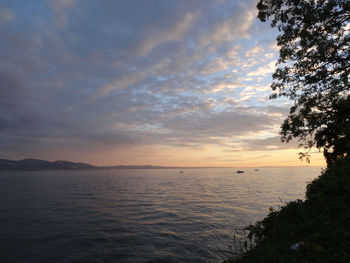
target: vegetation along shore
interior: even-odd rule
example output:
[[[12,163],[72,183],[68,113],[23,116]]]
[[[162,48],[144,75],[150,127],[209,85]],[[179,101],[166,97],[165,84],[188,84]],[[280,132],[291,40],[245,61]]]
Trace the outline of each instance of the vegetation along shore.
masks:
[[[350,158],[348,158],[335,166],[327,168],[320,176],[307,186],[306,197],[305,201],[298,200],[288,203],[278,211],[271,210],[268,216],[261,221],[247,227],[249,234],[246,239],[241,241],[243,251],[246,243],[248,247],[252,242],[254,248],[238,255],[233,259],[226,261],[226,263],[275,262],[313,262],[318,263],[327,262],[350,262]],[[293,244],[300,244],[300,246],[293,249]],[[237,245],[236,249],[240,250]]]

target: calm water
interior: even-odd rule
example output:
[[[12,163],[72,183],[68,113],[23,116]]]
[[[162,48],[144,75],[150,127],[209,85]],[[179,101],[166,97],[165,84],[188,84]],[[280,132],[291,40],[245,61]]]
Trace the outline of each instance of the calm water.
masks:
[[[278,207],[284,202],[304,197],[306,183],[319,175],[321,168],[260,168],[260,172],[250,168],[242,174],[236,174],[235,169],[185,169],[182,174],[176,169],[152,170],[73,171],[5,172],[0,172],[0,262],[24,262],[29,263],[56,262],[220,262],[228,256],[227,251],[235,230],[264,217],[267,213],[269,207]]]

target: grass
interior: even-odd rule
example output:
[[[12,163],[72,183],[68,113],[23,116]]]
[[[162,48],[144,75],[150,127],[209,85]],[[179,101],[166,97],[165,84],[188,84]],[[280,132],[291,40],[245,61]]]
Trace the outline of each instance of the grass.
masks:
[[[252,239],[255,244],[253,248],[232,259],[225,261],[225,263],[248,263],[252,262],[271,263],[277,262],[316,263],[337,262],[350,263],[350,158],[337,165],[327,169],[320,176],[307,186],[306,197],[305,201],[298,200],[288,203],[278,211],[272,210],[266,218],[254,225],[248,226],[249,234],[246,238],[246,240]],[[291,245],[298,242],[304,242],[304,247],[297,251],[290,249]]]

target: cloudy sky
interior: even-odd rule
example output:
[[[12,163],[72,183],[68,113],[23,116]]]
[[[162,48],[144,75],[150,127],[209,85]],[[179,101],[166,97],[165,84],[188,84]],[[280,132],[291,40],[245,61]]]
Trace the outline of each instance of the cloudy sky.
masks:
[[[60,159],[87,162],[98,165],[121,164],[146,164],[176,166],[249,166],[272,165],[306,165],[298,160],[297,142],[282,145],[278,134],[280,125],[288,111],[289,103],[285,100],[269,100],[271,77],[279,53],[275,43],[276,31],[257,20],[256,0],[147,0],[110,1],[106,0],[1,0],[0,5],[0,158],[19,159],[31,157],[52,160]],[[312,155],[312,165],[323,164],[322,154]]]

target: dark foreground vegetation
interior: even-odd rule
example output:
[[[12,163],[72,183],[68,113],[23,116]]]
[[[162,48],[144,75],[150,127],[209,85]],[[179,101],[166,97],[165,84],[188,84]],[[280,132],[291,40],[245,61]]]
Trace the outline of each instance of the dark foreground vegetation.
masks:
[[[247,227],[249,231],[246,241],[249,243],[251,239],[255,244],[254,248],[234,259],[226,261],[226,263],[237,263],[264,262],[268,263],[279,262],[296,262],[300,263],[305,262],[311,263],[334,262],[342,262],[346,263],[350,262],[350,158],[346,158],[335,166],[327,168],[320,176],[307,186],[306,197],[305,201],[298,200],[288,203],[278,211],[272,210],[266,218],[254,225]],[[292,244],[303,242],[303,246],[296,250],[291,249]]]

